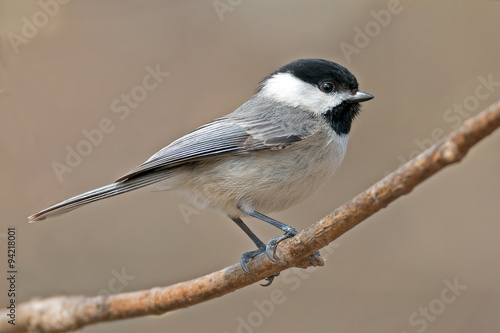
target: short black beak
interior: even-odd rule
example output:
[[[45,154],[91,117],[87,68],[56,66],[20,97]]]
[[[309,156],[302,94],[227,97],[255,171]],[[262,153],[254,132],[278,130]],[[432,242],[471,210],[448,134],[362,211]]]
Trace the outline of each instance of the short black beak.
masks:
[[[348,101],[351,102],[362,102],[370,100],[374,98],[374,96],[372,95],[358,90],[356,93],[349,97]]]

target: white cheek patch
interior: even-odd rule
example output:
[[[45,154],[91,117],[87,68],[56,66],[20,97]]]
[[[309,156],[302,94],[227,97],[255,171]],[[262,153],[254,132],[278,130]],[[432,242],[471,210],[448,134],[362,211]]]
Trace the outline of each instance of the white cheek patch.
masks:
[[[260,93],[265,97],[279,103],[294,107],[300,107],[315,113],[323,113],[332,108],[338,105],[348,98],[348,92],[343,92],[323,93],[318,87],[301,80],[290,73],[278,73],[267,80],[264,85]]]

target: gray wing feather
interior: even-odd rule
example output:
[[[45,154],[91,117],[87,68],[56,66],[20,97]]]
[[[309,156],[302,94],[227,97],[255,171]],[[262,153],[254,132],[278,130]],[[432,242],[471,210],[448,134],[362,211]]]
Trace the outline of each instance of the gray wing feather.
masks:
[[[248,138],[248,134],[242,128],[225,118],[220,118],[203,126],[173,142],[169,145],[159,151],[144,163],[127,174],[118,179],[117,181],[125,180],[151,170],[155,170],[161,168],[170,168],[184,163],[197,161],[218,155],[239,152],[242,148],[242,143]]]
[[[152,170],[171,168],[184,163],[198,161],[208,158],[229,154],[244,154],[257,151],[283,149],[312,135],[316,129],[315,122],[310,120],[315,116],[308,112],[300,109],[280,108],[266,104],[258,103],[251,99],[230,115],[218,119],[199,128],[175,141],[155,154],[144,163],[118,179],[120,181],[136,177]],[[286,119],[282,118],[286,112]]]

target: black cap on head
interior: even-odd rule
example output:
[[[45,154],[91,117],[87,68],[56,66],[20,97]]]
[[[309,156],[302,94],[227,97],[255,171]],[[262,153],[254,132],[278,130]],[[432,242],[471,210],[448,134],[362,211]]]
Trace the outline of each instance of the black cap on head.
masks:
[[[344,67],[336,63],[327,60],[310,58],[312,59],[300,59],[292,62],[282,67],[268,76],[266,79],[278,73],[290,73],[307,83],[317,86],[321,83],[327,81],[333,81],[336,85],[337,89],[346,90],[358,90],[358,83],[354,75]]]

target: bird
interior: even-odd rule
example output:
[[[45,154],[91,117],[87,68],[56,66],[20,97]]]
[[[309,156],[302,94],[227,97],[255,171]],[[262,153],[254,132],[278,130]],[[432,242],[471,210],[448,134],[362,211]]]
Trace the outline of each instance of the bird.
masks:
[[[233,112],[212,121],[179,138],[154,154],[146,161],[112,183],[59,202],[28,217],[30,223],[62,214],[86,204],[155,184],[163,190],[176,192],[198,208],[209,208],[229,217],[253,242],[258,249],[241,254],[240,262],[242,269],[250,275],[247,265],[257,254],[264,253],[275,262],[274,253],[279,242],[297,235],[297,229],[263,214],[284,210],[293,206],[309,196],[337,170],[345,155],[352,122],[360,111],[362,102],[370,100],[375,96],[358,89],[357,78],[346,68],[327,59],[307,58],[293,61],[281,67],[263,79],[252,97]],[[242,217],[254,217],[279,229],[285,233],[265,243],[243,222]],[[267,278],[270,285],[277,274]]]

